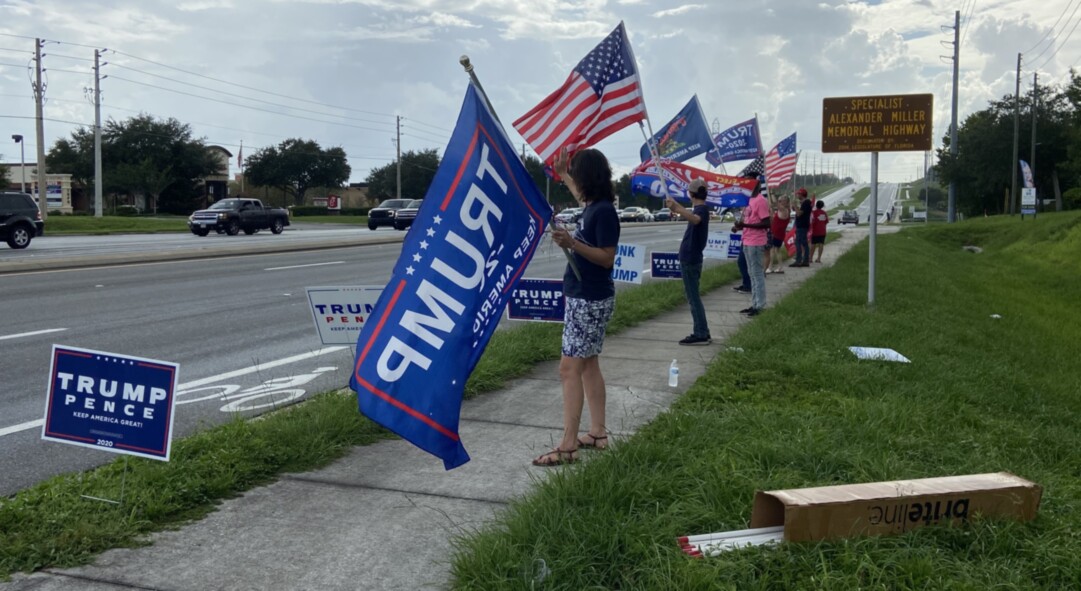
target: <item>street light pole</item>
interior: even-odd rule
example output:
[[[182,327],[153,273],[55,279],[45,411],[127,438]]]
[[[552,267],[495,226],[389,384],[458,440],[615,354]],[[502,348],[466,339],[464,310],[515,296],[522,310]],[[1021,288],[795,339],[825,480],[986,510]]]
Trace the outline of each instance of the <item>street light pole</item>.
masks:
[[[23,141],[23,136],[19,134],[13,134],[12,138],[16,143],[20,145],[21,158],[20,162],[21,162],[20,174],[21,176],[20,191],[24,193],[26,192],[25,183],[26,185],[25,160],[25,145]]]

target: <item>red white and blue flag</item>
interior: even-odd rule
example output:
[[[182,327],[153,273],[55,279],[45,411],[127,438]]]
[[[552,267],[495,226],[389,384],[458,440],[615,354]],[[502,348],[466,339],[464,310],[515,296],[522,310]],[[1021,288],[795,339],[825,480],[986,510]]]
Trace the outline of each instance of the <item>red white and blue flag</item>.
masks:
[[[448,470],[470,461],[459,437],[458,430],[463,388],[494,332],[510,296],[534,254],[552,212],[500,125],[488,110],[480,93],[470,84],[451,140],[404,244],[390,280],[358,338],[356,358],[350,386],[357,392],[360,410],[371,419],[441,459]]]
[[[635,60],[622,22],[606,38],[580,61],[563,84],[531,110],[514,122],[513,126],[544,162],[549,163],[564,146],[572,153],[595,144],[623,128],[647,117]]]
[[[793,133],[775,146],[766,154],[764,162],[768,188],[775,188],[791,179],[795,172],[798,156],[796,149],[797,134]]]

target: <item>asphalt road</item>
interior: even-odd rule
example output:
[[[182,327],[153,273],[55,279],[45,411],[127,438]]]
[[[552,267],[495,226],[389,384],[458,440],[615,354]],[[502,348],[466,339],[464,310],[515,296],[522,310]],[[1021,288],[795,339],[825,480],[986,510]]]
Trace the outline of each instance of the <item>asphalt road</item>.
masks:
[[[200,238],[190,235],[43,237],[25,251],[0,250],[0,264],[22,257],[88,257],[133,254],[147,259],[184,248],[184,256],[210,255],[218,258],[0,274],[0,297],[4,311],[0,327],[0,496],[7,496],[55,474],[85,469],[113,460],[112,453],[40,440],[51,348],[54,343],[180,363],[174,437],[181,437],[202,428],[297,401],[310,394],[346,386],[353,357],[349,346],[323,347],[317,338],[304,288],[322,285],[385,285],[401,249],[400,242],[221,258],[222,250],[240,244],[279,245],[276,241],[305,235],[324,242],[401,238],[401,232],[333,228],[290,231],[278,237],[262,232],[254,236]],[[651,250],[676,251],[684,224],[624,225],[622,242],[641,244]],[[560,278],[565,266],[564,253],[545,240],[525,276]]]

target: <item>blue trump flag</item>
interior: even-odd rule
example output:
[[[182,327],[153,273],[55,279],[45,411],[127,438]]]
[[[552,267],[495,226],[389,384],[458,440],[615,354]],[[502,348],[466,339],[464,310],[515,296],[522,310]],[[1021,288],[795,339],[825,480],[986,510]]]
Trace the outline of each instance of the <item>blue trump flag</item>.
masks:
[[[713,137],[717,149],[706,154],[706,158],[710,165],[716,167],[726,162],[754,159],[763,153],[758,126],[757,117],[737,124]]]
[[[448,471],[470,460],[457,432],[464,385],[494,332],[507,301],[533,255],[552,212],[498,122],[486,108],[481,94],[470,84],[450,142],[420,210],[408,234],[390,280],[358,338],[356,359],[350,385],[357,393],[360,409],[365,415],[442,460]]]
[[[714,145],[697,97],[695,94],[684,108],[656,134],[651,138],[657,145],[659,158],[680,162],[685,161],[714,149]],[[640,155],[643,162],[651,159],[649,144],[643,144],[640,150]]]

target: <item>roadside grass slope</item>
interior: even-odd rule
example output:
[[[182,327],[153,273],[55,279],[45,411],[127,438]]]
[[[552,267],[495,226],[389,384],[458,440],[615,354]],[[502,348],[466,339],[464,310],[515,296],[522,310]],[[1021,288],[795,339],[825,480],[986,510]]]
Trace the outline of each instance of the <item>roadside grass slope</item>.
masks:
[[[554,472],[529,495],[511,506],[498,523],[458,540],[453,568],[457,589],[725,589],[758,590],[823,589],[1081,589],[1081,373],[1078,369],[1081,287],[1081,212],[1041,216],[1037,221],[1003,217],[912,229],[879,238],[877,306],[866,307],[867,245],[862,243],[741,331],[729,344],[744,352],[723,351],[686,395],[639,433],[574,466]],[[930,527],[895,536],[748,549],[696,561],[680,553],[675,536],[746,528],[755,491],[1001,471],[1012,472],[1045,487],[1038,517],[1030,523],[975,518],[960,527]],[[891,347],[912,359],[912,364],[859,361],[846,349],[852,345]],[[962,250],[965,245],[981,246],[980,255]]]

